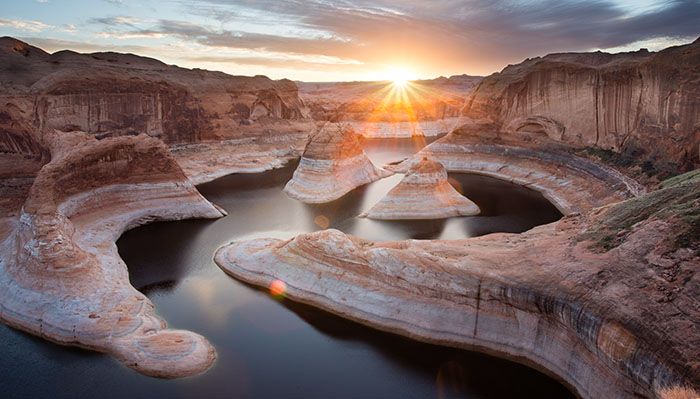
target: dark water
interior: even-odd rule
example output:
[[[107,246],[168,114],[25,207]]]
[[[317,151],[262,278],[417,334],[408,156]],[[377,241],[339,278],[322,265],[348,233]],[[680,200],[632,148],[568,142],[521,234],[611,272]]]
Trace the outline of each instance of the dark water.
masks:
[[[228,210],[229,216],[215,221],[186,221],[153,224],[129,231],[118,242],[119,251],[129,267],[132,284],[148,295],[171,326],[195,331],[207,337],[219,351],[216,366],[201,376],[175,380],[161,380],[142,376],[104,355],[55,345],[0,325],[0,397],[113,398],[167,397],[186,398],[495,398],[527,397],[548,398],[572,397],[565,387],[528,367],[484,355],[413,342],[403,338],[371,330],[315,309],[276,299],[225,275],[211,260],[215,249],[231,240],[259,236],[287,237],[329,226],[364,237],[382,240],[412,238],[459,238],[499,231],[520,232],[536,225],[556,220],[561,214],[537,193],[497,180],[477,176],[452,175],[465,193],[482,208],[482,216],[423,222],[378,222],[354,217],[371,206],[401,178],[392,177],[356,190],[334,203],[311,207],[288,198],[280,191],[293,172],[293,166],[261,174],[228,176],[199,187],[204,196]],[[367,152],[378,165],[397,160],[416,152],[424,143],[410,140],[370,140],[365,143]]]

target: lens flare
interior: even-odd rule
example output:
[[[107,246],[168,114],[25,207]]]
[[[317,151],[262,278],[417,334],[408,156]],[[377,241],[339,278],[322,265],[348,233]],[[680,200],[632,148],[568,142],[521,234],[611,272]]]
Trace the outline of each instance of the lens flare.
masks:
[[[322,229],[327,229],[330,224],[330,220],[326,216],[322,215],[317,215],[314,219],[314,224],[315,224]]]
[[[280,280],[274,280],[270,285],[270,293],[273,297],[277,298],[281,298],[285,296],[286,290],[287,289],[286,285],[287,284]]]

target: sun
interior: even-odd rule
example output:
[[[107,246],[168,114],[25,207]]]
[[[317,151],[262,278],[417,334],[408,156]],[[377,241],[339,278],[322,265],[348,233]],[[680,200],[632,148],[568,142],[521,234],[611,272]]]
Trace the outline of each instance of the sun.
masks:
[[[406,87],[411,80],[415,79],[414,75],[410,71],[406,69],[400,68],[389,71],[387,75],[389,79],[388,80],[392,81],[393,85],[398,88],[402,88]]]

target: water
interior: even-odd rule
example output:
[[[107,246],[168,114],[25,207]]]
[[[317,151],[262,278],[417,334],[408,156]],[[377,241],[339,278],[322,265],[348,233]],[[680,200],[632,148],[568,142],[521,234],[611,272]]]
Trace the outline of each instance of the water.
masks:
[[[332,203],[313,207],[287,198],[280,190],[293,173],[293,165],[284,169],[253,175],[233,175],[199,186],[201,193],[230,212],[227,217],[213,221],[188,221],[151,224],[126,233],[118,242],[119,252],[129,267],[132,284],[148,295],[171,326],[195,331],[207,337],[217,349],[218,359],[213,368],[203,375],[177,380],[162,380],[142,376],[106,356],[88,351],[55,345],[1,325],[0,386],[1,397],[106,398],[174,397],[179,398],[481,398],[528,397],[553,398],[572,396],[565,388],[553,380],[525,366],[480,354],[423,344],[372,330],[306,306],[273,299],[266,293],[227,277],[211,260],[215,249],[231,240],[259,236],[288,237],[300,232],[319,230],[327,225],[363,237],[382,240],[412,238],[459,238],[499,231],[518,232],[561,217],[554,207],[536,193],[507,183],[479,176],[452,175],[466,194],[482,208],[482,216],[423,222],[379,222],[354,217],[371,206],[401,178],[392,177],[361,188]],[[374,162],[380,165],[407,157],[425,144],[414,140],[367,140],[364,146]]]

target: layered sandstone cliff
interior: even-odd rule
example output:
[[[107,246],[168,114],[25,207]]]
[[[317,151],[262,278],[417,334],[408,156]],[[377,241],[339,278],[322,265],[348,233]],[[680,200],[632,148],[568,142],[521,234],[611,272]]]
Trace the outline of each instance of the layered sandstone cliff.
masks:
[[[205,338],[189,331],[171,330],[155,312],[153,303],[130,285],[127,267],[118,255],[115,241],[126,229],[157,220],[174,220],[188,218],[214,218],[223,216],[220,211],[200,195],[184,174],[161,141],[144,135],[97,140],[83,133],[46,133],[43,141],[50,152],[50,161],[39,169],[21,209],[4,208],[0,220],[0,318],[7,324],[61,344],[78,346],[108,353],[126,365],[148,375],[163,377],[179,377],[196,374],[207,369],[215,360],[215,351]]]
[[[480,208],[470,200],[459,193],[448,181],[448,176],[444,167],[439,163],[424,157],[409,168],[408,172],[398,185],[390,190],[388,194],[370,209],[365,216],[372,219],[394,220],[419,219],[437,219],[458,216],[469,216],[479,214]]]
[[[529,59],[520,64],[507,66],[504,70],[483,79],[467,100],[463,114],[476,119],[486,118],[497,124],[498,128],[517,136],[525,132],[534,133],[577,146],[594,146],[628,155],[639,160],[640,164],[647,162],[646,168],[663,174],[689,170],[700,165],[700,39],[690,44],[669,48],[657,53],[641,50],[637,52],[617,54],[598,53],[573,53],[555,54]]]
[[[311,135],[298,166],[291,179],[284,188],[284,192],[291,197],[306,203],[323,203],[332,201],[341,197],[356,187],[378,180],[391,174],[391,172],[375,167],[366,155],[361,146],[359,137],[349,125],[343,124],[326,123]]]
[[[287,298],[318,307],[370,326],[427,342],[484,351],[529,364],[560,378],[583,398],[653,398],[675,390],[689,394],[700,389],[700,332],[697,328],[700,317],[700,243],[698,209],[700,198],[700,175],[696,172],[665,183],[662,190],[517,234],[493,234],[477,238],[447,241],[416,240],[396,242],[375,242],[346,235],[334,229],[301,235],[289,240],[263,239],[231,243],[218,251],[214,260],[229,274],[249,283],[268,288],[274,281],[283,281]]]
[[[307,111],[297,94],[297,88],[294,82],[287,80],[274,81],[264,76],[246,77],[195,69],[191,70],[165,64],[157,60],[128,54],[108,53],[81,54],[66,50],[51,54],[13,38],[3,37],[0,41],[0,100],[5,108],[16,108],[21,116],[37,130],[84,131],[99,138],[104,137],[145,133],[169,143],[188,143],[225,138],[230,139],[269,133],[269,127],[279,123],[285,125],[307,117]]]

